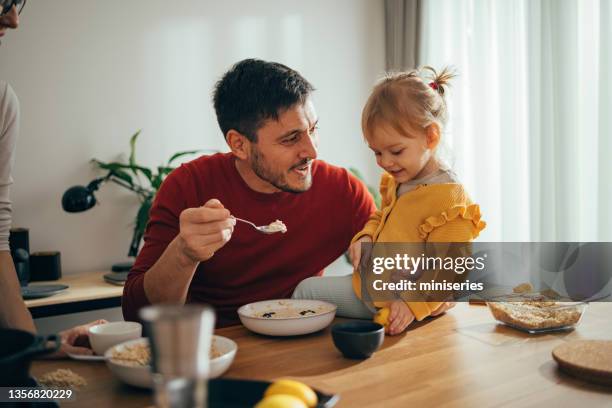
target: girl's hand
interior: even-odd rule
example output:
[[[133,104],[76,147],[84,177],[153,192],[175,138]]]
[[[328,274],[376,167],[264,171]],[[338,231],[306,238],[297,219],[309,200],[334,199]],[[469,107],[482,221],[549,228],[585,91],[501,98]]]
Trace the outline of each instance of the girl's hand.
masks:
[[[456,303],[454,302],[443,302],[438,308],[431,313],[431,317],[432,315],[434,317],[444,313],[448,310],[454,307]]]
[[[351,260],[352,264],[354,270],[358,269],[361,258],[361,242],[372,242],[372,238],[370,236],[366,235],[353,243],[349,249],[349,256]]]
[[[388,330],[388,334],[393,335],[400,334],[414,321],[415,317],[407,305],[402,301],[393,301],[390,305],[389,326]]]

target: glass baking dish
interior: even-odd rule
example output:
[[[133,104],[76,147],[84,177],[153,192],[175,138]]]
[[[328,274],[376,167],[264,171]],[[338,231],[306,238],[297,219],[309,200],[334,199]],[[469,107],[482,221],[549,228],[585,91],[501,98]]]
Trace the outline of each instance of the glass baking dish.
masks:
[[[517,294],[496,297],[487,300],[487,305],[492,315],[498,322],[528,333],[534,334],[562,330],[574,329],[580,322],[588,304],[587,302],[561,301],[548,298],[540,294]]]

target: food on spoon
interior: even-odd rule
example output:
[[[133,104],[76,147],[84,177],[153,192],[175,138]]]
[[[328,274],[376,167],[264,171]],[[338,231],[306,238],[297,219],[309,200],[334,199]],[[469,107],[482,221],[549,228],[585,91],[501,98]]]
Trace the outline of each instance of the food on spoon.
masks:
[[[264,394],[264,400],[269,397],[276,395],[290,395],[297,398],[304,403],[308,408],[316,407],[318,399],[316,393],[307,385],[298,381],[286,379],[281,379],[276,381],[267,388]]]
[[[268,225],[267,227],[267,231],[270,232],[278,232],[285,233],[287,232],[287,228],[283,222],[279,220],[276,220]]]

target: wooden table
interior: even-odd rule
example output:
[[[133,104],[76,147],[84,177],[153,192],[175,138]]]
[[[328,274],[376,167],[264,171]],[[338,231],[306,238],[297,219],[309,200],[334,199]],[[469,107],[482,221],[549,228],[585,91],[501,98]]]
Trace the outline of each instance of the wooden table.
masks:
[[[461,304],[443,316],[415,324],[403,335],[386,338],[383,347],[372,358],[362,361],[344,359],[332,344],[329,328],[319,333],[295,338],[273,338],[256,335],[239,326],[218,330],[218,334],[234,339],[239,347],[235,362],[225,376],[230,377],[268,380],[280,377],[293,377],[329,393],[338,393],[342,397],[337,407],[556,407],[612,407],[612,389],[589,384],[560,373],[551,357],[551,351],[557,344],[576,339],[612,339],[612,303],[594,303],[589,306],[581,324],[575,331],[535,336],[525,334],[495,323],[486,307]],[[120,384],[102,363],[66,361],[35,361],[32,371],[35,376],[59,368],[69,368],[86,378],[88,385],[78,393],[77,401],[64,406],[129,407],[143,407],[152,404],[151,394]]]
[[[120,306],[123,287],[107,283],[102,276],[110,271],[97,271],[65,276],[59,280],[35,282],[31,283],[30,286],[46,284],[60,284],[69,285],[68,289],[58,294],[42,298],[27,300],[25,301],[26,305],[30,310],[34,318],[51,316]]]

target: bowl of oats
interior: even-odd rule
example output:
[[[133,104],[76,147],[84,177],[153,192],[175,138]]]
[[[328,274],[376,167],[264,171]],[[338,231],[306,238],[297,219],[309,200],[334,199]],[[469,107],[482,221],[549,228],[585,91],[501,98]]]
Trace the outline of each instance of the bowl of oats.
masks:
[[[146,337],[129,341],[117,345],[108,350],[105,355],[107,365],[111,371],[118,379],[127,384],[141,388],[151,388],[153,384],[151,372],[151,354],[149,341]],[[238,348],[237,344],[231,339],[221,336],[214,335],[212,340],[210,356],[210,369],[209,378],[215,378],[220,376],[226,372],[233,362]]]
[[[117,345],[109,349],[105,353],[106,363],[111,372],[120,380],[125,383],[140,388],[152,388],[152,380],[150,362],[151,356],[149,342],[148,338],[138,338],[140,339],[131,340]]]
[[[216,378],[221,376],[229,369],[233,362],[238,348],[237,344],[232,340],[222,336],[214,335],[212,341],[210,359],[210,369],[209,378]]]
[[[327,327],[334,320],[337,306],[328,302],[316,300],[294,299],[277,299],[252,303],[243,306],[238,309],[238,315],[243,325],[248,329],[256,333],[273,336],[291,336],[308,334],[319,331]]]
[[[570,330],[576,327],[580,322],[587,306],[587,302],[579,302],[549,297],[539,293],[515,293],[511,295],[500,296],[488,299],[487,305],[492,315],[498,322],[522,331],[533,334],[562,330]]]

